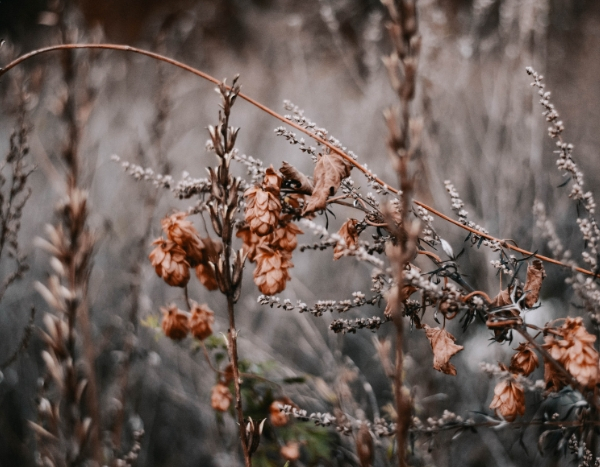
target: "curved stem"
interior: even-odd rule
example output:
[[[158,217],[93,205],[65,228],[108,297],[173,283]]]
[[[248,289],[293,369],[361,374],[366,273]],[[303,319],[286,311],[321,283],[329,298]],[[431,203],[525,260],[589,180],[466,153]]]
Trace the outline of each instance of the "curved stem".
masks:
[[[48,52],[60,50],[93,49],[115,50],[136,53],[164,62],[182,69],[202,78],[214,84],[220,85],[220,81],[208,74],[174,59],[149,51],[126,45],[114,44],[61,44],[34,50],[19,57],[0,69],[0,77],[16,66],[34,57]],[[305,128],[289,120],[250,97],[240,92],[238,96],[276,119],[307,135],[343,158],[363,173],[394,194],[398,194],[399,190],[389,185],[377,177],[374,177],[372,173],[344,152]],[[590,276],[599,277],[599,275],[582,268],[569,265],[557,260],[525,250],[460,223],[429,206],[424,203],[413,199],[413,202],[442,219],[488,240],[498,242],[505,248],[515,251],[527,256],[531,256],[546,262],[568,268]]]

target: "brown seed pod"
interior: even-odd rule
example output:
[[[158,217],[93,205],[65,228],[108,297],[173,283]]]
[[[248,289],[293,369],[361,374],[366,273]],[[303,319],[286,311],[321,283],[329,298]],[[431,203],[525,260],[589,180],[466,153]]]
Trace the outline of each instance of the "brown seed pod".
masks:
[[[246,200],[245,219],[249,226],[252,232],[259,236],[264,236],[272,233],[278,223],[281,210],[281,204],[278,197],[271,192],[263,190],[261,187],[256,186],[248,189],[244,194]]]
[[[523,386],[512,379],[506,379],[498,383],[494,390],[494,397],[489,407],[494,410],[499,415],[508,421],[514,421],[517,415],[523,415],[525,412],[525,398]]]
[[[166,336],[175,340],[180,340],[185,338],[190,330],[189,325],[189,318],[187,313],[178,309],[176,305],[172,304],[167,307],[160,307],[163,314],[162,324],[162,328]]]
[[[283,458],[288,461],[295,461],[299,459],[300,455],[300,443],[291,441],[285,445],[280,448],[280,453]]]
[[[160,238],[153,242],[153,245],[156,245],[155,249],[150,253],[149,258],[158,276],[163,278],[167,284],[172,286],[185,287],[190,279],[189,264],[186,260],[186,254],[184,250],[174,242]]]
[[[189,322],[190,330],[193,336],[198,339],[203,340],[212,335],[213,331],[212,326],[214,322],[214,312],[210,310],[206,304],[199,305],[198,303],[192,301],[191,318],[190,316]]]
[[[533,372],[538,365],[538,358],[531,345],[527,343],[521,343],[517,349],[516,348],[517,353],[515,353],[511,359],[510,371],[527,376]]]
[[[260,246],[258,250],[259,252],[256,258],[257,266],[254,272],[254,281],[261,292],[266,295],[272,295],[280,292],[284,290],[286,286],[286,282],[291,279],[287,270],[293,266],[285,252],[264,246]]]
[[[233,397],[227,385],[221,383],[217,383],[212,389],[211,394],[211,407],[217,411],[224,412],[228,410],[230,406]]]
[[[588,388],[592,388],[599,382],[599,356],[594,347],[596,336],[588,333],[583,325],[583,320],[580,316],[576,318],[566,318],[562,327],[556,332],[562,334],[563,338],[559,339],[552,335],[546,336],[544,347],[554,359],[561,363],[570,374],[582,385]],[[547,383],[552,382],[559,384],[561,379],[553,375],[553,370],[549,367],[546,379]]]
[[[191,267],[194,267],[202,261],[203,257],[203,250],[204,246],[196,229],[192,223],[187,218],[187,213],[183,212],[178,212],[161,220],[161,225],[170,240],[178,245],[185,251],[187,260]]]

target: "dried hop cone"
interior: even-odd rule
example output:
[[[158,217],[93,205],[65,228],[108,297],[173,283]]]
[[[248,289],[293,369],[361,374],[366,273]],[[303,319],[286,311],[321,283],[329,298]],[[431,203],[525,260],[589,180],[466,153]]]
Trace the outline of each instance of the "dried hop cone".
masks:
[[[223,412],[227,411],[230,406],[232,399],[232,395],[228,387],[225,384],[219,383],[212,388],[211,395],[211,406],[214,410]]]
[[[514,421],[517,415],[523,415],[525,412],[525,398],[523,386],[512,379],[506,379],[498,383],[494,390],[494,397],[489,407],[494,410],[499,415],[508,421]]]
[[[339,242],[336,245],[334,249],[334,260],[337,260],[343,256],[349,248],[350,249],[356,247],[358,242],[358,232],[356,227],[359,222],[355,219],[351,218],[342,225],[338,232],[338,234],[343,241],[343,243]]]
[[[528,376],[538,367],[538,357],[529,343],[521,343],[517,349],[511,360],[510,370],[515,373],[519,373]]]
[[[273,401],[269,408],[271,424],[276,427],[281,427],[286,425],[289,421],[289,417],[282,409],[284,405],[288,405],[292,401],[279,399],[274,401]]]
[[[257,247],[261,244],[263,239],[267,240],[267,244],[270,239],[269,236],[264,237],[260,237],[251,231],[249,226],[246,225],[237,229],[236,237],[242,239],[244,252],[248,253],[247,254],[247,259],[252,262],[254,262],[257,254]]]
[[[264,236],[273,232],[277,225],[279,220],[279,216],[282,207],[278,196],[269,191],[265,191],[262,187],[255,186],[248,189],[244,194],[246,200],[245,219],[249,226],[252,232],[259,236]]]
[[[280,453],[283,458],[288,461],[295,461],[299,459],[300,455],[300,444],[297,442],[289,442],[280,448]]]
[[[562,335],[563,339],[557,339],[551,335],[545,337],[545,342],[544,346],[553,358],[563,365],[568,372],[582,385],[589,388],[593,388],[598,383],[599,377],[599,356],[594,347],[596,336],[588,333],[583,325],[583,320],[580,316],[576,318],[567,318],[559,331]]]
[[[286,282],[291,279],[287,270],[293,266],[285,252],[277,250],[264,246],[260,246],[258,255],[256,256],[257,266],[254,272],[254,281],[262,294],[269,295],[273,295],[283,291],[286,286]]]
[[[185,338],[190,330],[188,313],[178,309],[176,305],[172,304],[167,307],[160,307],[163,314],[162,325],[163,330],[166,336],[175,340],[180,340]]]
[[[215,275],[214,269],[208,262],[216,263],[218,261],[218,257],[222,250],[222,245],[219,241],[214,241],[209,237],[201,238],[204,246],[202,262],[196,266],[195,271],[198,279],[209,291],[216,290],[218,286]]]
[[[194,267],[203,261],[203,250],[204,246],[197,231],[192,223],[187,218],[187,213],[183,212],[178,212],[161,220],[161,225],[170,240],[178,245],[185,251],[187,260],[191,267]]]
[[[296,236],[303,233],[303,231],[290,221],[284,225],[277,228],[273,233],[269,243],[272,246],[277,249],[283,250],[291,253],[296,247],[298,242]]]
[[[263,190],[271,192],[277,196],[279,196],[283,178],[272,166],[266,169],[264,178],[262,184]]]
[[[206,304],[199,305],[198,303],[192,302],[191,316],[189,320],[189,325],[192,335],[198,339],[203,340],[210,336],[213,332],[212,326],[214,322],[214,313],[210,310]]]
[[[150,253],[149,258],[158,276],[163,278],[167,284],[172,286],[185,287],[190,279],[189,264],[186,260],[186,254],[184,250],[174,242],[160,238],[153,242],[153,245],[156,245],[155,249]]]

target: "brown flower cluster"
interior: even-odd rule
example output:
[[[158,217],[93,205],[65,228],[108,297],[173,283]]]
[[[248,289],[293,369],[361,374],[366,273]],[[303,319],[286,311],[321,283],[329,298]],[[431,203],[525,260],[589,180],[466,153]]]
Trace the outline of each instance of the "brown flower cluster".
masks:
[[[499,415],[508,421],[514,421],[518,415],[523,415],[525,412],[525,396],[523,386],[515,381],[514,379],[510,378],[499,382],[494,389],[494,397],[489,407],[494,410]]]
[[[232,394],[229,388],[225,383],[219,382],[212,388],[211,395],[211,407],[217,411],[224,412],[228,410],[230,406],[231,402],[233,398]]]
[[[180,340],[185,338],[190,332],[196,338],[202,340],[212,335],[213,331],[212,326],[214,322],[214,313],[210,310],[206,304],[200,305],[192,301],[192,306],[191,313],[178,309],[176,305],[172,304],[167,307],[162,307],[161,310],[163,314],[162,325],[163,330],[166,336],[175,340]]]
[[[217,411],[224,412],[228,410],[232,401],[233,397],[228,385],[233,381],[233,368],[230,363],[220,374],[217,384],[212,388],[211,395],[211,407]]]
[[[521,343],[517,349],[511,360],[510,371],[519,374],[526,376],[530,375],[538,365],[538,358],[531,345],[527,343]]]
[[[210,263],[214,263],[222,248],[221,244],[212,240],[208,237],[201,238],[193,225],[187,218],[187,214],[183,212],[178,212],[161,220],[161,225],[167,236],[166,240],[162,237],[157,239],[152,243],[156,246],[149,256],[150,261],[156,272],[168,284],[172,286],[185,287],[190,279],[190,268],[195,268],[196,275],[202,284],[209,290],[215,290],[217,286],[214,269]]]
[[[250,261],[258,263],[254,272],[254,280],[261,293],[269,296],[283,291],[290,276],[288,271],[293,265],[291,261],[292,253],[297,245],[297,235],[304,233],[291,221],[292,215],[281,215],[282,206],[279,198],[283,177],[272,166],[267,169],[262,185],[249,188],[244,194],[247,204],[245,214],[246,226],[239,228],[236,237],[243,239],[244,247]]]
[[[271,424],[275,427],[281,427],[287,425],[289,421],[289,416],[281,409],[286,405],[297,407],[290,398],[284,396],[273,401],[269,408],[269,416]]]
[[[588,333],[583,325],[583,320],[580,316],[576,318],[566,318],[564,324],[555,333],[563,337],[559,339],[554,335],[547,335],[543,346],[557,362],[561,364],[583,387],[592,388],[599,382],[599,356],[594,347],[596,336]],[[559,390],[566,385],[566,378],[549,362],[545,362],[545,378],[548,389],[555,391]]]

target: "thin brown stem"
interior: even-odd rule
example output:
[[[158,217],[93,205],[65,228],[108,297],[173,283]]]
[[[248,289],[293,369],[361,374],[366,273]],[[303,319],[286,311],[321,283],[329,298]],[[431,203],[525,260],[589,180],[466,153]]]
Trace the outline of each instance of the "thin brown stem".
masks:
[[[235,327],[234,302],[233,297],[228,295],[227,299],[228,305],[229,324],[228,337],[228,351],[233,370],[235,394],[235,409],[237,417],[237,421],[239,428],[239,433],[246,467],[251,467],[252,465],[247,443],[246,430],[243,414],[240,381],[240,377],[237,344],[237,331]]]

